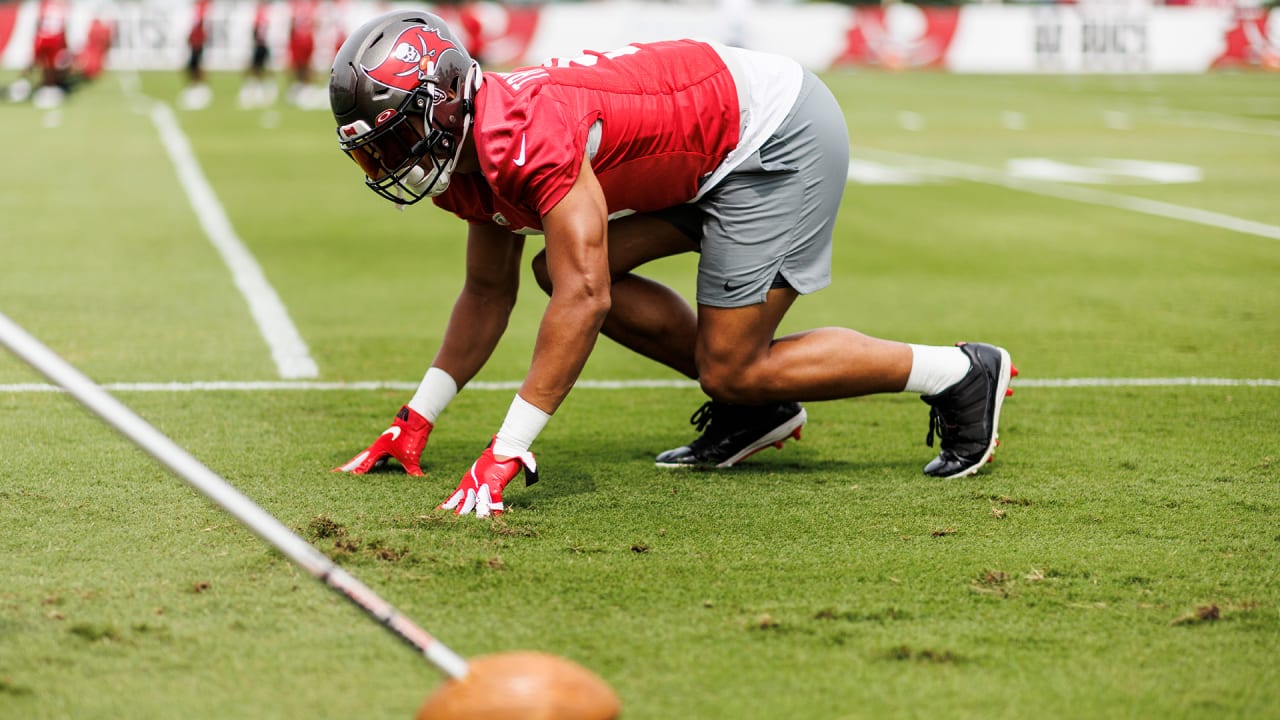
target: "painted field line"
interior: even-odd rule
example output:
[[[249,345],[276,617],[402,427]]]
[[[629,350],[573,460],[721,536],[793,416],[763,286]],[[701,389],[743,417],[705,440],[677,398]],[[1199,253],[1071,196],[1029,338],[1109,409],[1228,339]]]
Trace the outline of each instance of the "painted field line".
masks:
[[[205,177],[187,139],[170,108],[161,101],[151,104],[150,115],[203,230],[230,270],[235,284],[247,301],[251,313],[269,347],[280,376],[287,379],[316,377],[319,373],[306,345],[279,297],[266,278],[260,266],[238,236],[211,186]]]
[[[1238,378],[1186,377],[1172,377],[1168,378],[1073,378],[1013,379],[1012,386],[1020,388],[1067,388],[1132,387],[1169,387],[1192,386],[1227,387],[1280,387],[1280,379],[1264,378],[1243,379]]]
[[[1280,123],[1265,120],[1199,111],[1172,111],[1154,107],[1151,111],[1154,116],[1168,123],[1179,126],[1275,137],[1280,137]]]
[[[1168,219],[1173,219],[1280,241],[1280,227],[1219,213],[1086,187],[1081,187],[1015,177],[1003,171],[940,159],[855,146],[854,155],[897,164],[904,169],[931,176],[1003,186],[1013,190],[1084,203],[1123,209]]]
[[[264,391],[358,391],[381,390],[414,391],[419,383],[407,381],[363,381],[341,382],[309,381],[207,381],[192,382],[109,383],[102,385],[105,390],[119,392],[200,392],[223,391],[251,392]],[[1170,377],[1166,378],[1063,378],[1013,379],[1012,386],[1018,388],[1181,387],[1280,387],[1280,379],[1255,378]],[[611,390],[647,389],[653,388],[692,389],[699,387],[695,381],[683,380],[639,379],[635,380],[581,380],[574,387],[582,389]],[[0,385],[0,393],[29,393],[62,392],[58,386],[42,383]],[[484,391],[512,391],[520,389],[521,381],[470,382],[465,389]]]

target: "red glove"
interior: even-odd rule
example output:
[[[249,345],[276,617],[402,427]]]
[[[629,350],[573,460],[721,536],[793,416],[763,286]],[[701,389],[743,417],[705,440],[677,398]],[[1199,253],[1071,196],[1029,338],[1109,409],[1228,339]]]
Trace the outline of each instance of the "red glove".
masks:
[[[418,476],[424,475],[420,465],[420,458],[434,425],[406,405],[401,408],[391,426],[379,436],[374,443],[347,462],[332,471],[364,474],[377,467],[383,466],[389,456],[399,461],[409,475]]]
[[[494,458],[492,443],[463,476],[457,489],[439,508],[454,511],[456,515],[469,514],[474,507],[476,518],[485,518],[491,514],[500,515],[504,510],[502,491],[522,468],[525,472],[526,486],[534,484],[538,479],[536,461],[530,452],[500,462]]]

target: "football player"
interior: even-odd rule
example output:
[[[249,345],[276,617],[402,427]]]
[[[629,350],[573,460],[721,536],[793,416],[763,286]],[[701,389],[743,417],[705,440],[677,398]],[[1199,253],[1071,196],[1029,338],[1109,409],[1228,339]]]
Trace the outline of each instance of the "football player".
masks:
[[[72,56],[68,46],[67,27],[70,10],[65,0],[41,0],[38,6],[36,30],[33,43],[32,68],[37,78],[38,88],[33,98],[37,105],[47,109],[59,105],[70,86],[72,61]]]
[[[315,0],[292,0],[288,44],[288,63],[292,79],[288,92],[289,101],[304,107],[309,107],[312,103],[312,98],[322,91],[318,88],[313,89],[311,85],[311,65],[315,49],[315,38],[318,8]]]
[[[113,35],[113,29],[108,20],[101,17],[95,17],[91,22],[84,45],[76,57],[74,64],[83,79],[89,81],[97,79],[104,69],[107,55],[109,51]]]
[[[212,90],[206,82],[206,75],[204,67],[204,54],[209,37],[208,16],[212,0],[197,0],[192,7],[191,24],[187,39],[189,51],[185,72],[187,83],[179,94],[178,103],[181,108],[188,110],[200,110],[208,107],[212,100]]]
[[[775,337],[780,322],[796,298],[829,285],[832,232],[847,178],[849,144],[843,110],[817,77],[789,58],[689,40],[637,44],[501,73],[483,73],[451,29],[430,13],[403,11],[379,16],[353,32],[334,59],[329,91],[340,146],[363,170],[366,185],[391,202],[407,206],[426,198],[468,222],[465,280],[436,356],[417,391],[378,440],[336,470],[362,474],[394,457],[412,474],[421,474],[420,456],[441,411],[487,361],[514,307],[524,234],[542,233],[546,247],[532,260],[538,281],[550,296],[539,328],[530,369],[493,440],[441,507],[482,517],[503,512],[503,489],[522,469],[531,483],[538,468],[529,447],[572,388],[600,332],[696,380],[711,399],[693,415],[700,437],[656,457],[662,467],[728,467],[761,449],[798,436],[807,414],[799,403],[901,391],[919,393],[931,408],[929,445],[938,433],[942,450],[923,470],[943,479],[973,474],[987,461],[995,446],[1002,403],[1014,372],[1008,352],[994,345],[922,346],[873,338],[852,329],[829,327]],[[672,289],[631,272],[646,261],[680,252],[699,252],[695,311]]]
[[[245,109],[271,106],[275,101],[277,87],[275,80],[269,76],[270,47],[269,42],[271,7],[271,0],[258,0],[254,13],[254,18],[251,31],[252,47],[249,66],[238,96],[238,104]]]

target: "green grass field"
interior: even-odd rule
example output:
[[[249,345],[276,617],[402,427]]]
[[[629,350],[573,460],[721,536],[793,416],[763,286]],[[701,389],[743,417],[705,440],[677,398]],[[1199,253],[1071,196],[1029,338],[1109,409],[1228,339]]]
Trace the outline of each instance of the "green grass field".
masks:
[[[361,478],[330,473],[385,427],[430,362],[461,279],[461,224],[425,204],[400,214],[361,186],[354,167],[335,147],[327,112],[237,110],[237,75],[216,76],[213,108],[175,114],[222,208],[288,311],[329,389],[117,391],[118,397],[465,657],[527,648],[562,654],[595,670],[619,692],[630,720],[905,718],[1280,718],[1280,101],[1274,76],[1027,78],[838,72],[826,77],[846,109],[855,156],[911,175],[912,184],[850,184],[837,235],[834,286],[796,303],[785,330],[837,324],[900,340],[938,344],[977,339],[1005,345],[1023,372],[1005,409],[998,460],[976,477],[946,483],[925,477],[927,407],[905,394],[810,405],[805,438],[722,474],[655,470],[652,455],[691,438],[687,417],[703,399],[694,387],[578,388],[536,443],[543,482],[510,488],[505,517],[489,523],[433,512],[499,424],[512,390],[466,390],[444,414],[425,455],[425,480],[389,471]],[[30,390],[40,377],[3,352],[0,359],[0,718],[409,718],[440,675],[62,394]],[[138,91],[109,76],[54,113],[0,105],[0,122],[10,143],[0,175],[0,308],[100,383],[274,382],[281,375],[226,265],[204,234],[147,110],[150,99],[174,102],[177,73],[144,75]],[[1004,172],[1019,157],[1095,169],[1099,157],[1199,167],[1200,181],[1169,185],[1116,174],[1104,185],[1020,181]],[[543,300],[529,278],[508,335],[479,380],[493,384],[522,378]],[[585,380],[675,380],[675,375],[601,340]],[[692,294],[692,258],[660,262],[651,273]],[[399,382],[390,389],[350,389],[360,381]]]

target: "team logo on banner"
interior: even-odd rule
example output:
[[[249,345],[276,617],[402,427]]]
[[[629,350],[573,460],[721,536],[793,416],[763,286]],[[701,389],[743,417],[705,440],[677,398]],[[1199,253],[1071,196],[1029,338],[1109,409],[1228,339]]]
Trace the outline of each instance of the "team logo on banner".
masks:
[[[1213,67],[1260,67],[1275,70],[1280,69],[1280,11],[1255,8],[1243,8],[1236,11],[1236,16],[1226,33],[1223,53],[1213,61]]]
[[[386,58],[375,67],[361,67],[367,75],[383,85],[409,92],[417,88],[422,82],[435,75],[435,69],[443,54],[450,51],[461,52],[453,42],[442,37],[437,28],[411,27],[400,34],[393,44],[393,48]]]
[[[847,34],[845,54],[836,59],[835,63],[877,65],[892,69],[942,67],[949,47],[955,34],[960,15],[959,8],[920,7],[904,2],[883,7],[857,8],[854,12],[854,22]]]

